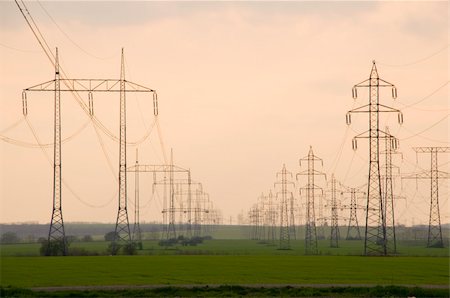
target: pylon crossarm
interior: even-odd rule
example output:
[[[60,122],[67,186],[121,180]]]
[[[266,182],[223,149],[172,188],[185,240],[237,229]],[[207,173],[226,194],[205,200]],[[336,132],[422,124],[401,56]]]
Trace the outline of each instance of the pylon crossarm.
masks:
[[[66,92],[121,92],[120,85],[121,80],[115,79],[60,79],[61,86],[59,91]],[[124,80],[125,88],[124,92],[155,92],[155,90],[141,85],[136,83]],[[55,91],[54,80],[42,83],[24,89],[24,91]]]
[[[432,151],[438,152],[441,153],[450,152],[450,147],[413,147],[413,150],[417,152],[418,153],[428,153]]]

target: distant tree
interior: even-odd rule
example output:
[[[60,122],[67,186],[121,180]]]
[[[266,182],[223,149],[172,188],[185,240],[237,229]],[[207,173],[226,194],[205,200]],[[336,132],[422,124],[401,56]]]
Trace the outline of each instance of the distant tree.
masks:
[[[6,232],[2,234],[0,238],[0,242],[4,244],[18,243],[20,240],[16,233],[12,232]]]
[[[113,231],[106,233],[104,236],[105,241],[114,241],[115,239],[118,235],[118,233],[114,231]]]
[[[90,235],[86,235],[82,237],[81,241],[86,242],[92,242],[93,240],[92,236]]]

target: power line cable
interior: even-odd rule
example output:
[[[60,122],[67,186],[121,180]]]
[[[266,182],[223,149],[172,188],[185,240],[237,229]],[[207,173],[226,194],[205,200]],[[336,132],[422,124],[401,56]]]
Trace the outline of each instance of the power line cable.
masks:
[[[425,61],[439,54],[444,51],[448,48],[450,44],[446,44],[444,47],[433,53],[425,57],[408,63],[402,64],[389,64],[377,61],[377,64],[390,67],[404,67],[414,65]]]

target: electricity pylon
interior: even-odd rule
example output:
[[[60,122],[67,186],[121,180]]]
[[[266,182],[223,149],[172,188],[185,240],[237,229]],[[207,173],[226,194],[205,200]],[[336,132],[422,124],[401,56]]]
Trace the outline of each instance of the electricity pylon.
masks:
[[[364,207],[357,204],[357,194],[360,194],[365,195],[365,192],[360,191],[356,188],[353,188],[345,187],[345,191],[342,192],[342,194],[346,193],[350,193],[350,197],[351,201],[349,206],[344,207],[350,210],[350,214],[348,224],[346,238],[346,240],[362,240],[361,235],[357,217],[357,209],[364,209]]]
[[[290,211],[289,218],[289,228],[290,238],[296,240],[296,235],[295,210],[295,201],[293,193],[291,193],[289,201],[290,205],[289,210]]]
[[[289,220],[288,205],[288,201],[292,194],[288,189],[289,185],[294,186],[294,183],[287,178],[292,177],[292,173],[286,170],[284,163],[281,172],[278,172],[276,176],[279,181],[275,182],[274,187],[281,184],[281,191],[276,193],[276,197],[280,199],[280,238],[279,249],[286,250],[290,250],[290,241]]]
[[[369,170],[367,200],[366,217],[364,252],[365,255],[387,255],[385,221],[384,217],[385,211],[381,186],[380,167],[380,139],[387,138],[395,140],[395,138],[387,133],[379,129],[380,119],[380,113],[385,112],[393,112],[398,113],[398,120],[400,124],[403,122],[403,116],[399,110],[380,104],[379,91],[380,87],[388,87],[392,88],[392,96],[395,100],[397,96],[397,92],[394,85],[379,78],[375,62],[373,61],[370,78],[354,86],[352,90],[353,99],[357,99],[357,89],[361,87],[365,87],[369,88],[369,102],[368,104],[349,111],[346,116],[347,124],[351,124],[351,114],[356,113],[369,113],[369,130],[354,137],[352,141],[353,149],[357,150],[357,138],[369,138]],[[396,148],[397,142],[393,142]]]
[[[429,223],[428,232],[427,247],[444,247],[444,244],[442,236],[439,205],[439,179],[450,179],[450,173],[439,171],[438,166],[438,153],[450,153],[450,147],[416,147],[412,149],[417,153],[430,153],[431,157],[431,166],[429,172],[423,172],[404,177],[402,178],[425,179],[430,179],[430,206]]]
[[[337,197],[336,199],[337,193],[336,184],[337,182],[335,178],[334,174],[332,174],[331,181],[331,228],[330,247],[336,248],[339,247],[338,241],[339,241],[340,236],[339,231],[338,214]]]
[[[153,93],[154,115],[158,116],[157,103],[157,99],[155,90],[143,86],[126,80],[124,76],[123,50],[122,48],[121,63],[121,75],[119,80],[115,79],[71,79],[61,77],[60,67],[58,55],[58,50],[56,50],[55,63],[55,79],[24,89],[22,94],[23,108],[24,115],[28,113],[26,92],[30,91],[47,92],[54,92],[55,96],[54,137],[54,164],[53,187],[53,206],[48,241],[55,240],[62,241],[61,250],[58,254],[67,255],[67,249],[62,212],[62,195],[61,186],[62,182],[61,147],[61,107],[60,102],[61,96],[61,92],[69,92],[81,100],[82,108],[88,112],[95,125],[103,125],[94,117],[93,102],[93,92],[120,92],[120,133],[119,182],[119,209],[116,227],[116,237],[113,243],[113,255],[117,252],[115,243],[120,240],[130,243],[131,236],[128,222],[126,189],[126,173],[124,176],[124,160],[126,165],[126,144],[125,93],[130,92]],[[83,92],[88,92],[89,106],[86,106],[78,95]]]
[[[173,164],[173,155],[171,155],[171,160],[170,164],[158,165],[150,165],[138,164],[131,166],[126,169],[127,172],[146,172],[153,173],[153,188],[158,184],[164,184],[164,190],[166,190],[168,184],[169,186],[169,208],[164,207],[162,211],[165,219],[166,214],[169,213],[169,222],[166,226],[165,236],[167,240],[168,239],[176,238],[175,229],[175,213],[176,211],[174,199],[174,173],[180,173],[187,176],[188,182],[188,188],[190,189],[192,182],[190,178],[190,170],[179,167]],[[163,174],[163,178],[162,182],[157,182],[157,175]],[[167,179],[167,174],[169,175],[169,179]],[[164,221],[166,225],[166,221],[164,220]],[[163,197],[166,199],[166,196]]]
[[[299,175],[306,175],[308,178],[308,182],[305,187],[299,189],[301,195],[301,190],[306,190],[306,221],[305,226],[306,230],[305,235],[305,254],[309,255],[312,254],[318,254],[317,239],[316,223],[315,212],[315,204],[314,199],[316,190],[320,190],[323,196],[323,190],[315,184],[314,177],[322,175],[326,178],[325,174],[314,169],[314,165],[316,161],[320,161],[323,165],[322,159],[321,159],[314,155],[312,148],[310,145],[310,149],[307,157],[298,160],[301,168],[301,162],[306,160],[308,164],[307,170],[300,172],[296,175],[297,181]]]
[[[139,217],[140,210],[139,189],[139,171],[135,171],[135,200],[134,207],[135,207],[134,211],[135,211],[134,217],[133,236],[132,241],[136,244],[139,249],[142,249],[142,235],[140,225],[140,215]],[[139,166],[138,155],[138,150],[136,147],[136,160],[135,165],[138,169]]]
[[[268,211],[269,223],[268,236],[268,240],[270,244],[275,244],[276,233],[275,229],[276,223],[276,216],[275,203],[274,205],[272,190],[269,191],[268,200]]]
[[[384,212],[384,223],[386,231],[386,248],[388,254],[395,254],[397,251],[396,243],[395,224],[394,200],[393,183],[393,168],[399,168],[394,166],[392,162],[392,154],[400,154],[393,148],[393,144],[397,140],[387,137],[389,138],[385,138],[385,150],[379,153],[385,154],[385,162],[384,167],[385,173],[382,178],[383,192],[383,203],[385,207]],[[389,136],[389,129],[390,128],[386,127],[386,132]]]

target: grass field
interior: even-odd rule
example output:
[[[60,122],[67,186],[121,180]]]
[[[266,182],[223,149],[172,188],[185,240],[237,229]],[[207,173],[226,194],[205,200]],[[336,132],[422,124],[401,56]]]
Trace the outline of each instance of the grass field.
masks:
[[[71,257],[1,257],[1,286],[34,287],[90,285],[134,285],[155,284],[166,285],[189,284],[328,284],[429,285],[449,285],[449,259],[444,257],[367,257],[345,256],[208,256],[169,256],[113,256]]]
[[[207,240],[203,243],[196,246],[178,246],[167,249],[158,245],[158,241],[143,241],[143,250],[137,252],[141,255],[247,255],[304,255],[304,244],[303,240],[297,240],[291,241],[292,250],[278,250],[276,244],[272,245],[259,243],[253,240],[228,240]],[[398,256],[424,256],[441,257],[450,256],[450,252],[448,248],[426,248],[424,241],[419,240],[415,241],[398,241]],[[351,255],[358,256],[362,254],[363,250],[363,241],[350,241],[340,240],[340,248],[330,248],[328,240],[319,240],[319,253],[322,255],[340,255],[347,256]],[[29,244],[6,244],[0,245],[0,256],[39,256],[39,250],[40,244],[36,243]],[[73,249],[83,249],[89,252],[101,255],[106,254],[106,250],[109,243],[104,241],[95,241],[93,242],[74,242],[69,247]]]

